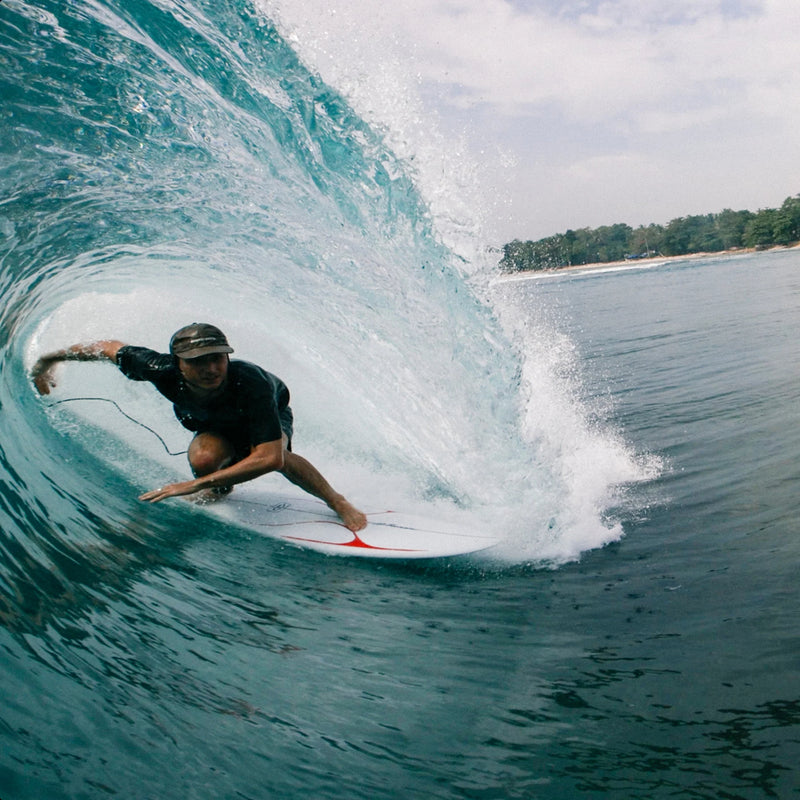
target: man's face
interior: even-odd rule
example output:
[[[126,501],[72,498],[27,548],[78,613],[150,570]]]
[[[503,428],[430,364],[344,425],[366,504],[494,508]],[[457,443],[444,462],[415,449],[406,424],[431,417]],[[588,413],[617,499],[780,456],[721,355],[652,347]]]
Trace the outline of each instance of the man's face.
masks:
[[[226,380],[228,368],[228,354],[210,354],[192,359],[178,359],[179,368],[187,384],[192,388],[206,392],[210,392],[220,388]]]

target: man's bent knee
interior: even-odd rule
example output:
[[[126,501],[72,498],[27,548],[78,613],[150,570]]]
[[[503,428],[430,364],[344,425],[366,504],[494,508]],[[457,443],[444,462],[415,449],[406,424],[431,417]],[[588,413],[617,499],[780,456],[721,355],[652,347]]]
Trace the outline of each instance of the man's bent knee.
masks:
[[[188,452],[188,458],[193,474],[198,477],[215,472],[233,463],[235,456],[233,445],[225,438],[212,433],[200,433],[195,436],[190,445]]]

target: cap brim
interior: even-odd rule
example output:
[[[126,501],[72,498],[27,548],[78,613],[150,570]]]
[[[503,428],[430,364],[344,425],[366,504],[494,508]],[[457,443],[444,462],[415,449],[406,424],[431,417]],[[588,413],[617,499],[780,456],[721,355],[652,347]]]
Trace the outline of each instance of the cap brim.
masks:
[[[209,346],[196,348],[180,353],[175,354],[177,357],[185,360],[190,360],[211,354],[229,354],[234,352],[233,347],[222,345]]]

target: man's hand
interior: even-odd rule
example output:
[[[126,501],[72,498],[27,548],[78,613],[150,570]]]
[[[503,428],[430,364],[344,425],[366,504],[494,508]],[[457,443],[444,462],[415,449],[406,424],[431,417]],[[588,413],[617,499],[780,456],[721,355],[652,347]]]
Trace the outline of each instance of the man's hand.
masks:
[[[52,360],[44,358],[40,358],[34,366],[31,373],[34,385],[40,395],[48,395],[52,389],[56,386],[56,383],[54,374],[56,362]]]
[[[191,480],[167,485],[161,488],[144,493],[137,499],[147,502],[155,503],[167,498],[177,496],[183,496],[195,493],[200,490],[196,480]]]

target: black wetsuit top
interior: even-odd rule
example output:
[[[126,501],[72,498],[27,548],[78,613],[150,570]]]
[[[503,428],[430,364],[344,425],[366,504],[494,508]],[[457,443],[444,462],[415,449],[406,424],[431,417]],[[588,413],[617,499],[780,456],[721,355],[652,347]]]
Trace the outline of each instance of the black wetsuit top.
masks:
[[[248,455],[252,446],[281,439],[283,432],[288,436],[290,450],[293,431],[293,417],[289,402],[289,390],[279,378],[256,365],[245,361],[230,360],[226,383],[221,394],[206,404],[194,398],[187,387],[174,357],[142,347],[127,345],[118,350],[117,363],[122,373],[131,380],[150,381],[160,393],[172,402],[176,417],[184,427],[197,433],[212,432],[223,436],[233,444],[240,458]]]

